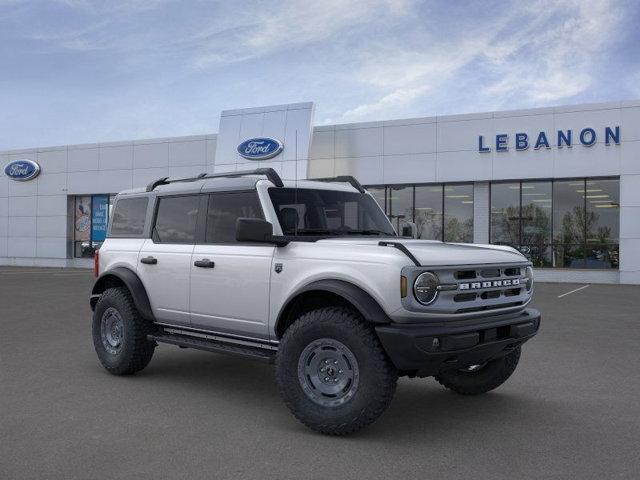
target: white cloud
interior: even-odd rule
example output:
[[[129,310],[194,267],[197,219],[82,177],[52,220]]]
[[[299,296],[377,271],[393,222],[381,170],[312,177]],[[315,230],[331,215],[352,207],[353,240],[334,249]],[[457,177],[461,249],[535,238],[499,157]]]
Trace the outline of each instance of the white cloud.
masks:
[[[426,38],[420,48],[408,49],[400,42],[389,42],[383,47],[376,45],[362,54],[362,65],[353,76],[370,89],[369,99],[344,112],[339,121],[371,120],[373,115],[402,115],[408,105],[429,95],[437,96],[438,89],[451,90],[452,86],[470,81],[468,77],[462,77],[462,70],[473,66],[470,76],[484,75],[489,79],[476,80],[478,103],[484,105],[507,104],[518,94],[520,100],[537,105],[558,102],[585,92],[593,82],[594,66],[598,54],[616,38],[616,29],[622,19],[609,0],[555,2],[543,0],[526,5],[518,1],[510,8],[503,9],[504,14],[495,18],[490,26],[482,26],[482,20],[467,19],[468,24],[462,24],[458,34],[446,39]]]
[[[199,44],[199,52],[192,61],[195,68],[204,69],[244,61],[298,46],[328,40],[336,40],[342,31],[359,26],[371,26],[377,21],[403,16],[412,4],[407,0],[353,0],[346,2],[342,0],[325,0],[318,2],[301,2],[293,0],[281,1],[271,9],[247,9],[250,13],[238,17],[234,16],[229,24],[214,23],[211,27],[199,32],[194,39],[194,43]]]
[[[421,96],[430,89],[427,85],[422,87],[408,88],[401,88],[397,89],[374,102],[360,105],[343,113],[340,119],[342,121],[354,121],[365,118],[370,118],[391,112],[396,108],[406,106]]]
[[[525,25],[514,37],[503,39],[498,42],[498,52],[502,48],[510,49],[509,53],[498,56],[486,55],[495,66],[496,72],[501,78],[484,89],[484,94],[507,96],[519,91],[524,92],[529,99],[537,103],[547,103],[560,101],[582,93],[589,88],[593,80],[593,68],[597,56],[615,37],[615,30],[621,18],[612,7],[611,2],[603,0],[589,2],[573,1],[559,5],[544,1],[535,3],[527,13],[534,16],[534,21]],[[567,11],[571,15],[558,22],[554,22],[554,18],[562,18]]]
[[[640,97],[635,24],[639,8],[634,3],[616,4],[606,0],[548,0],[479,2],[453,2],[446,0],[325,0],[313,2],[299,0],[197,1],[156,0],[126,1],[59,0],[26,2],[0,0],[3,44],[0,60],[13,67],[4,72],[1,96],[9,120],[0,123],[11,146],[92,141],[117,138],[172,135],[214,131],[218,111],[245,105],[315,100],[318,104],[317,115],[319,122],[346,122],[539,106],[570,102]],[[57,125],[60,130],[42,129],[39,139],[34,137],[33,118],[39,118],[42,125]]]

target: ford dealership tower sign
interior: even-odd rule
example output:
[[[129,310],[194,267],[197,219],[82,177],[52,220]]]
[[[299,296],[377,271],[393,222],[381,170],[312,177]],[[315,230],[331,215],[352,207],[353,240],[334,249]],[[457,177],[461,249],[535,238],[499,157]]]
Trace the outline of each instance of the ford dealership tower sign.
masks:
[[[264,160],[272,158],[278,155],[283,149],[283,144],[278,140],[270,138],[252,138],[241,143],[237,148],[238,153],[243,157],[250,160]]]
[[[19,160],[15,160],[6,165],[4,171],[9,178],[16,181],[27,181],[37,177],[41,170],[39,164],[34,161],[26,159]]]

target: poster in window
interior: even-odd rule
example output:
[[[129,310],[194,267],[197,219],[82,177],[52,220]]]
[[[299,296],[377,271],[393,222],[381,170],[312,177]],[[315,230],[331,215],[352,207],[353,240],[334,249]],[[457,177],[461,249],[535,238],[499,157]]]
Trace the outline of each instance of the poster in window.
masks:
[[[75,202],[74,237],[76,241],[90,241],[91,225],[91,196],[77,196]]]
[[[95,242],[102,242],[106,239],[106,234],[108,218],[108,195],[94,195],[92,198],[92,215],[91,224],[92,240]]]

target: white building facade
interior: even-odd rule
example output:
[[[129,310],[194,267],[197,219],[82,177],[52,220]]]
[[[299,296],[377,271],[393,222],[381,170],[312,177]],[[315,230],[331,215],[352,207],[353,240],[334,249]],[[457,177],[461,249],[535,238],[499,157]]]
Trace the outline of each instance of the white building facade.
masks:
[[[104,238],[113,197],[118,191],[146,184],[161,177],[193,176],[205,172],[224,172],[272,166],[285,178],[317,178],[352,174],[373,193],[397,229],[405,222],[414,222],[421,238],[461,242],[508,244],[520,249],[537,266],[537,277],[541,280],[640,284],[640,100],[609,103],[334,125],[314,126],[314,103],[304,103],[226,111],[222,113],[217,134],[29,149],[0,152],[0,265],[90,266],[92,253]],[[283,149],[269,160],[248,160],[237,147],[250,139],[273,140]]]

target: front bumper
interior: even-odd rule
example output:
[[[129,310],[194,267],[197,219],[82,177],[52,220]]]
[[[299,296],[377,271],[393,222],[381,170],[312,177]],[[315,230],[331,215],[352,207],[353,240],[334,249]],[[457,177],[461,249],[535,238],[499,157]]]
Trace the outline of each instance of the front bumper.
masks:
[[[376,331],[380,340],[388,355],[398,370],[402,372],[422,377],[435,375],[442,371],[461,368],[472,365],[481,364],[507,354],[534,336],[538,331],[541,319],[540,313],[534,309],[527,309],[517,313],[498,315],[476,319],[472,322],[451,322],[445,326],[441,323],[437,325],[421,324],[389,324],[376,326]]]

